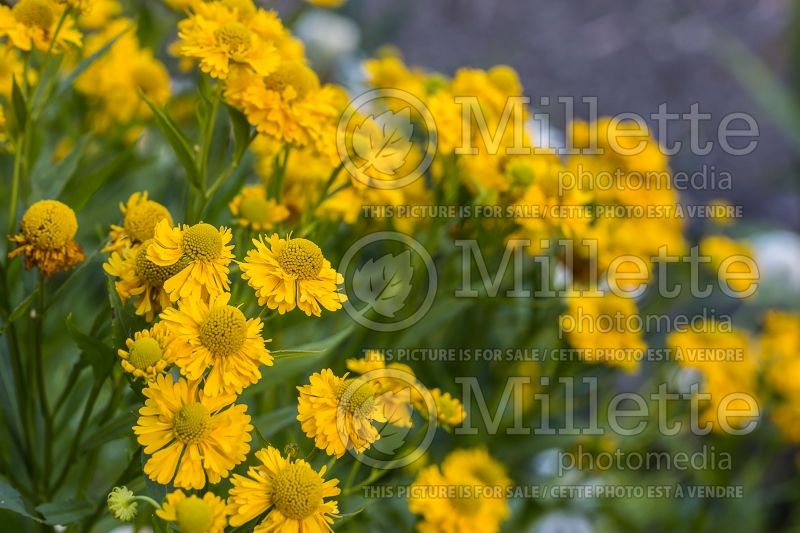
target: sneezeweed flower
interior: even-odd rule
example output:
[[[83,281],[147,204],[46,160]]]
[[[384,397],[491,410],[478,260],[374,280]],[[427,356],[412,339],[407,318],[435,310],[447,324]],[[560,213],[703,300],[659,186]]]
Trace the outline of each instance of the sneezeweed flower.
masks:
[[[44,277],[48,277],[56,272],[69,269],[85,259],[81,246],[73,240],[78,228],[77,220],[73,210],[61,202],[54,200],[40,200],[30,206],[21,219],[19,234],[10,237],[17,247],[8,254],[10,258],[24,254],[26,271],[36,267]]]
[[[96,0],[57,0],[60,4],[68,6],[79,12],[86,12],[90,10]]]
[[[178,24],[178,33],[179,41],[175,49],[179,55],[199,60],[200,69],[215,78],[226,79],[231,69],[237,66],[245,67],[262,76],[269,74],[277,67],[279,60],[275,47],[270,41],[263,40],[252,25],[254,18],[247,15],[246,10],[230,8],[231,2],[210,2]],[[244,7],[247,2],[239,2]]]
[[[305,460],[285,458],[272,446],[256,451],[256,457],[260,463],[249,468],[246,476],[234,474],[228,500],[231,513],[230,524],[235,527],[243,525],[268,511],[267,516],[253,528],[255,532],[319,532],[330,531],[334,520],[339,517],[337,501],[327,500],[340,494],[337,479],[324,480],[327,467],[323,466],[317,473]]]
[[[154,316],[171,305],[170,297],[164,287],[165,282],[177,274],[188,265],[188,258],[182,259],[174,264],[167,266],[161,266],[154,263],[148,258],[147,251],[152,239],[145,241],[134,249],[124,249],[112,253],[103,267],[108,274],[120,278],[115,283],[115,289],[123,303],[134,298],[134,308],[137,315],[144,316],[148,322],[152,322]]]
[[[307,315],[321,316],[321,308],[331,311],[340,310],[347,296],[338,292],[337,284],[343,284],[343,277],[332,268],[330,262],[325,259],[319,246],[307,239],[287,237],[283,239],[274,233],[265,243],[263,237],[253,240],[256,249],[249,250],[244,261],[240,266],[242,276],[255,291],[260,305],[277,310],[281,315],[298,307]]]
[[[126,340],[126,349],[119,349],[118,354],[122,360],[121,365],[124,371],[131,374],[136,378],[141,378],[151,381],[165,370],[170,363],[165,354],[165,343],[163,333],[163,326],[156,324],[152,329],[136,332],[133,337]]]
[[[94,30],[105,26],[123,10],[118,0],[94,0],[89,10],[81,14],[78,20],[78,24],[82,28]]]
[[[229,229],[222,227],[218,229],[206,223],[199,223],[192,226],[172,227],[167,220],[162,220],[156,227],[154,241],[147,247],[147,259],[160,266],[166,267],[181,262],[187,262],[185,267],[163,284],[173,302],[183,298],[191,297],[207,299],[209,296],[221,294],[229,290],[228,266],[234,257],[232,253],[233,245],[228,245],[233,236]]]
[[[56,36],[56,31],[60,22],[65,8],[52,0],[20,0],[13,8],[0,5],[0,37],[6,36],[12,45],[21,50],[29,51],[34,48],[44,51],[50,50],[57,53],[65,52],[69,45],[80,46],[82,41],[81,33],[74,26],[73,19],[69,16],[64,17]]]
[[[738,294],[750,296],[754,293],[759,277],[758,267],[754,260],[755,254],[747,242],[743,241],[737,241],[722,235],[712,235],[703,239],[699,245],[699,252],[702,257],[710,258],[710,261],[706,263],[717,276],[719,281]]]
[[[257,382],[261,378],[260,365],[272,366],[273,358],[265,346],[265,340],[261,335],[263,324],[259,318],[247,319],[239,308],[229,305],[230,293],[211,297],[208,303],[198,299],[181,300],[178,308],[167,308],[161,315],[161,324],[167,337],[167,355],[180,369],[182,374],[192,380],[198,380],[205,377],[205,395],[212,396],[234,392],[239,395],[244,388]]]
[[[212,397],[205,394],[196,380],[191,382],[181,378],[174,382],[170,374],[159,376],[142,391],[147,400],[140,410],[137,425],[133,427],[139,443],[150,456],[144,467],[144,472],[151,480],[164,485],[172,483],[176,487],[191,489],[201,489],[208,483],[217,483],[228,476],[231,469],[244,460],[250,448],[250,432],[252,428],[246,405],[235,404],[236,394],[225,394]]]
[[[289,217],[289,211],[286,206],[279,204],[273,199],[268,199],[265,186],[256,185],[243,188],[239,194],[229,203],[229,207],[238,224],[243,227],[249,228],[255,231],[262,231],[271,230],[276,224],[285,220]]]
[[[461,402],[448,392],[443,392],[438,388],[434,388],[429,391],[434,403],[436,411],[435,415],[437,423],[448,430],[461,424],[466,416],[466,412]],[[431,419],[431,413],[428,412],[427,404],[422,397],[414,397],[414,405],[427,419]]]
[[[417,525],[418,530],[448,533],[473,532],[490,533],[499,531],[501,523],[509,516],[510,512],[505,496],[505,490],[509,485],[504,468],[485,452],[465,452],[457,451],[446,458],[441,469],[435,465],[429,466],[421,470],[413,484],[408,501],[409,510],[413,513],[422,515],[423,521]],[[471,464],[471,459],[479,459],[484,462],[479,465]]]
[[[200,497],[196,495],[187,495],[181,490],[177,490],[166,495],[164,504],[156,511],[156,515],[165,521],[174,523],[177,527],[178,531],[182,533],[222,533],[226,525],[228,512],[226,504],[222,498],[210,492],[205,493]]]
[[[159,203],[148,198],[148,192],[134,192],[125,203],[120,202],[119,207],[123,217],[123,222],[121,226],[112,224],[109,233],[109,242],[103,249],[104,253],[132,247],[154,238],[156,225],[162,220],[166,220],[172,226],[172,218],[166,207]]]
[[[348,450],[362,452],[381,437],[378,431],[371,422],[387,422],[382,404],[383,400],[369,380],[351,379],[335,376],[330,369],[325,369],[320,372],[312,374],[309,379],[309,384],[299,387],[298,410],[297,418],[307,436],[314,439],[316,447],[333,456],[340,457]]]
[[[560,331],[565,334],[571,346],[577,350],[581,359],[591,363],[604,363],[619,367],[628,372],[635,371],[646,347],[640,328],[636,328],[631,318],[637,314],[636,302],[632,299],[610,293],[599,295],[571,296],[566,299],[567,309],[559,318]]]

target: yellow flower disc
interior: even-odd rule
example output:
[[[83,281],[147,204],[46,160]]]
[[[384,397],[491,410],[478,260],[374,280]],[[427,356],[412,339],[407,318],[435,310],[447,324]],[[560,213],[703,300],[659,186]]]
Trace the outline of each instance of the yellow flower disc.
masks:
[[[176,504],[176,522],[181,533],[204,533],[209,530],[213,522],[213,514],[209,505],[202,499],[196,496],[190,496]]]
[[[220,43],[227,48],[230,53],[234,55],[241,53],[249,49],[252,37],[248,28],[239,22],[230,22],[215,31],[215,36]]]
[[[157,202],[148,200],[133,205],[127,209],[123,224],[125,230],[132,240],[141,242],[153,238],[156,225],[163,219],[170,219],[170,215],[167,208]]]
[[[299,279],[304,280],[317,278],[322,268],[323,262],[323,255],[321,249],[314,243],[306,239],[300,238],[289,239],[277,257],[278,262],[283,270],[294,275]]]
[[[323,482],[319,475],[306,463],[296,463],[288,466],[279,472],[274,478],[272,499],[274,504],[283,515],[291,519],[300,520],[312,515],[318,508],[323,499]]]
[[[66,205],[58,201],[52,200],[41,200],[30,206],[23,216],[21,222],[21,231],[27,242],[41,249],[52,249],[64,247],[76,234],[78,225],[74,211]]]
[[[285,88],[290,86],[294,88],[300,98],[319,87],[319,81],[315,73],[309,68],[299,63],[293,62],[284,62],[276,70],[264,79],[265,87],[270,90],[282,93]]]
[[[343,380],[337,390],[337,398],[341,401],[340,406],[352,415],[366,417],[374,410],[376,390],[369,381],[361,381],[353,379]]]
[[[162,350],[160,345],[157,340],[152,337],[141,337],[133,342],[129,352],[129,360],[132,365],[138,369],[144,370],[152,366],[162,358]]]
[[[272,221],[269,215],[269,211],[273,208],[267,199],[259,196],[244,196],[239,207],[241,217],[252,223],[258,224],[271,225]]]
[[[190,260],[183,258],[172,265],[166,266],[158,266],[147,258],[147,249],[151,241],[148,240],[143,243],[137,253],[135,267],[136,275],[152,287],[161,287],[167,280],[175,275],[185,268]]]
[[[245,342],[247,325],[245,315],[236,307],[226,305],[212,309],[200,327],[200,342],[215,355],[229,355],[239,350]]]
[[[16,20],[22,24],[31,27],[37,27],[47,31],[51,27],[55,19],[55,15],[51,6],[46,0],[22,0],[13,7],[13,13]]]
[[[182,246],[185,255],[194,260],[211,260],[219,257],[222,250],[222,237],[217,229],[212,225],[205,223],[199,223],[189,228],[185,233],[182,240]]]
[[[175,433],[180,440],[187,444],[195,443],[201,441],[206,435],[210,429],[211,416],[207,408],[201,404],[196,402],[185,405],[181,408],[175,416],[173,426]]]

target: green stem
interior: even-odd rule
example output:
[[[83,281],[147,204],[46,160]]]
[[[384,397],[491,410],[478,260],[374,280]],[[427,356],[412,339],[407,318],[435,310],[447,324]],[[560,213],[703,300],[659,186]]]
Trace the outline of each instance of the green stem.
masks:
[[[59,476],[49,492],[52,496],[59,489],[66,479],[69,472],[75,461],[79,447],[80,442],[90,418],[100,392],[101,387],[95,384],[92,389],[86,404],[77,430],[70,446],[66,461]]]
[[[44,476],[43,483],[46,489],[52,467],[53,448],[52,444],[53,436],[53,421],[47,396],[47,392],[44,376],[43,343],[45,318],[46,314],[45,279],[40,273],[38,292],[38,307],[35,319],[35,334],[34,345],[37,386],[42,413],[44,417]]]

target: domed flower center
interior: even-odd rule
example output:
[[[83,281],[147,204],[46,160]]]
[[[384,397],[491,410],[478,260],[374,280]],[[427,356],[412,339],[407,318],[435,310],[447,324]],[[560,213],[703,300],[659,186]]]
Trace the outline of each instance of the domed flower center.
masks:
[[[323,482],[319,475],[306,463],[296,463],[288,466],[279,472],[274,478],[272,499],[274,504],[283,515],[293,520],[301,520],[312,515],[319,507],[323,500]]]
[[[309,68],[299,63],[293,62],[283,62],[276,70],[268,76],[264,78],[264,84],[267,89],[281,93],[289,86],[293,87],[300,98],[319,87],[319,81],[315,73]]]
[[[197,443],[203,439],[210,429],[211,417],[210,413],[206,407],[199,403],[195,402],[182,407],[174,417],[173,426],[175,433],[180,440],[187,444]]]
[[[39,28],[48,31],[53,24],[55,19],[55,15],[51,6],[46,0],[22,0],[14,6],[13,11],[14,16],[17,21],[25,26]]]
[[[126,232],[135,242],[141,242],[153,238],[156,225],[163,219],[168,219],[171,223],[171,217],[167,209],[162,205],[153,201],[148,200],[131,206],[126,212],[123,225]]]
[[[167,280],[175,275],[185,268],[189,262],[189,259],[184,257],[172,265],[166,266],[157,265],[147,258],[147,249],[152,241],[147,239],[141,246],[136,256],[135,269],[136,275],[147,283],[150,287],[161,287]]]
[[[176,506],[176,522],[181,533],[204,533],[208,531],[213,523],[213,515],[210,506],[202,499],[194,495],[188,497],[180,502]]]
[[[250,31],[246,26],[238,22],[231,22],[216,30],[215,35],[219,43],[226,48],[229,54],[234,57],[249,50],[252,38]]]
[[[339,401],[339,407],[354,416],[367,417],[374,410],[375,402],[376,390],[371,382],[358,379],[347,379],[340,384],[337,390],[337,397]]]
[[[23,216],[21,222],[21,231],[26,240],[37,247],[43,249],[53,249],[62,247],[75,236],[78,227],[76,218],[73,210],[61,202],[53,200],[41,200],[30,206]]]
[[[144,370],[156,364],[162,357],[163,352],[161,347],[157,340],[152,337],[142,337],[134,341],[129,353],[129,360],[132,365],[138,369]]]
[[[323,257],[321,249],[314,243],[306,239],[300,238],[289,239],[278,255],[277,260],[283,270],[293,275],[302,280],[313,279],[317,277],[322,269],[323,261]]]
[[[182,246],[185,255],[194,260],[211,260],[219,257],[222,250],[222,237],[217,229],[209,224],[205,223],[199,223],[189,228],[185,233],[182,240]]]
[[[269,214],[271,206],[268,200],[262,197],[256,196],[247,196],[242,199],[240,206],[241,217],[253,223],[262,224],[269,224],[271,221]]]
[[[239,350],[245,342],[247,325],[245,316],[238,308],[227,305],[212,309],[200,327],[200,337],[201,343],[215,355],[229,355]]]
[[[455,495],[449,499],[450,504],[457,510],[459,514],[470,516],[476,514],[480,507],[480,500],[474,497],[469,497],[465,494],[474,494],[474,491],[468,491],[469,487],[465,486],[456,488],[459,489],[463,489],[465,495],[459,495],[458,489]]]

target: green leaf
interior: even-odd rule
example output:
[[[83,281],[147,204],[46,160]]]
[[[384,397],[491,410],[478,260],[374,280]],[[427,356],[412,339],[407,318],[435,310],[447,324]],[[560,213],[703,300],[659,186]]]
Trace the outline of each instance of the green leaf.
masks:
[[[126,33],[136,26],[130,25],[110,40],[95,52],[81,61],[60,83],[58,89],[58,94],[60,95],[74,86],[75,79],[79,76],[92,64],[107,53],[114,44]]]
[[[101,426],[87,436],[82,438],[82,442],[78,452],[83,453],[87,452],[106,443],[132,434],[131,428],[135,423],[138,415],[134,412],[123,412],[111,420]]]
[[[125,324],[125,311],[119,296],[116,291],[113,277],[107,276],[107,290],[112,311],[112,339],[115,346],[121,346],[126,338],[129,331]]]
[[[86,174],[76,173],[65,183],[58,197],[62,202],[72,207],[76,211],[80,210],[104,184],[114,177],[127,167],[134,154],[135,146],[130,146],[95,170]]]
[[[69,181],[74,178],[89,141],[90,134],[86,134],[81,137],[69,153],[58,164],[54,165],[50,163],[51,158],[40,158],[40,164],[35,165],[33,181],[40,184],[47,186],[45,197],[57,197],[64,193],[64,189]],[[55,188],[60,186],[60,190]]]
[[[291,359],[324,355],[324,350],[275,350],[270,352],[276,360],[281,359]]]
[[[34,515],[29,512],[21,495],[17,490],[5,481],[0,481],[0,509],[5,509],[39,522],[43,522],[40,518]]]
[[[16,76],[12,80],[12,105],[17,126],[21,130],[23,129],[27,121],[27,107],[25,98],[16,80]]]
[[[229,115],[234,136],[235,146],[234,145],[233,162],[235,163],[240,161],[252,141],[251,128],[244,114],[229,105],[225,105]]]
[[[92,514],[94,507],[91,503],[86,500],[65,500],[61,501],[40,504],[36,509],[45,517],[45,523],[52,525],[65,525],[77,522],[82,519]]]
[[[22,317],[35,299],[37,293],[34,291],[23,299],[14,309],[9,316],[8,323],[14,322],[15,321]]]
[[[259,430],[260,435],[267,439],[296,421],[297,413],[297,409],[295,405],[291,405],[273,410],[269,413],[255,417],[252,424]]]
[[[162,132],[172,148],[178,160],[185,170],[192,185],[199,189],[200,185],[199,171],[196,164],[191,142],[178,126],[166,112],[159,108],[140,91],[140,95],[151,109],[158,124]]]
[[[96,382],[102,382],[111,371],[117,358],[113,349],[97,339],[88,336],[79,331],[74,322],[71,312],[66,319],[66,326],[71,336],[78,346],[82,351],[81,359],[85,361],[92,366]]]

